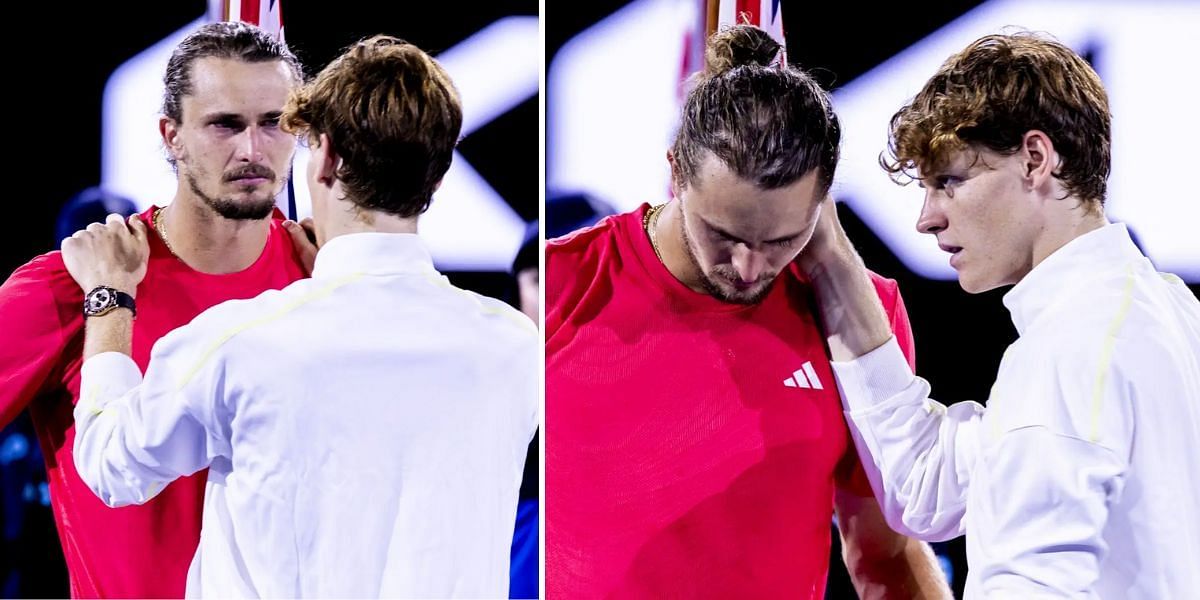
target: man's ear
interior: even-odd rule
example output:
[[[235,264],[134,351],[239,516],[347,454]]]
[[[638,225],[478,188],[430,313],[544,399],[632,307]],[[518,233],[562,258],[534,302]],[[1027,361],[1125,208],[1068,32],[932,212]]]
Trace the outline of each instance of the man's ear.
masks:
[[[173,119],[164,115],[160,115],[158,124],[161,138],[165,147],[172,158],[178,162],[185,157],[184,147],[180,139],[180,125]]]
[[[311,160],[317,161],[317,179],[320,183],[331,186],[337,177],[337,170],[340,163],[340,158],[333,149],[328,134],[320,133],[311,149]]]
[[[677,199],[681,199],[681,188],[678,164],[672,150],[667,150],[666,155],[670,168],[670,176],[672,196]]]
[[[1061,159],[1048,135],[1039,130],[1030,130],[1023,136],[1018,155],[1021,159],[1022,175],[1025,179],[1028,189],[1035,189],[1042,188],[1052,183],[1057,174]]]

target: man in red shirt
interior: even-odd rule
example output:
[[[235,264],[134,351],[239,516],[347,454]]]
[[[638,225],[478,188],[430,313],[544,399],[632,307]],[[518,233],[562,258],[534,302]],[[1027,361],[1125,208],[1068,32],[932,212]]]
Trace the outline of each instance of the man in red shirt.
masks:
[[[274,198],[284,185],[297,140],[279,128],[279,117],[291,90],[302,82],[301,66],[285,45],[259,29],[242,23],[214,23],[188,36],[175,50],[167,66],[163,113],[158,124],[169,159],[179,175],[176,194],[167,208],[151,208],[140,215],[151,231],[148,273],[137,289],[137,317],[133,330],[133,358],[144,372],[154,342],[211,306],[232,299],[251,298],[268,289],[280,289],[307,274],[291,239],[304,233],[274,210]],[[28,407],[46,460],[53,509],[68,568],[72,597],[183,597],[187,571],[199,541],[206,472],[175,481],[147,505],[108,509],[79,478],[71,454],[75,432],[72,412],[79,395],[84,295],[65,269],[60,253],[51,251],[18,268],[0,289],[0,427]]]
[[[826,93],[801,70],[775,63],[780,46],[760,29],[742,25],[717,34],[709,41],[707,69],[688,96],[679,132],[669,154],[675,202],[604,219],[598,225],[548,243],[546,254],[547,405],[546,414],[546,589],[549,597],[742,598],[823,598],[828,566],[831,515],[836,511],[850,573],[862,597],[949,597],[949,591],[928,547],[889,530],[861,469],[845,423],[807,279],[793,262],[810,238],[837,161],[840,132]],[[875,286],[912,361],[911,331],[895,282],[875,276]]]

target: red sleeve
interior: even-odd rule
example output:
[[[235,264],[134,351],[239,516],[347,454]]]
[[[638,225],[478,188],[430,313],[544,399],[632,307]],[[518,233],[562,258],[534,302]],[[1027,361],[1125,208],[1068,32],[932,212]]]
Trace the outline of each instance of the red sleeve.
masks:
[[[613,223],[611,216],[590,227],[578,230],[562,237],[548,240],[545,249],[545,277],[543,281],[545,292],[545,337],[548,347],[564,323],[568,321],[590,289],[593,277],[597,272],[604,257],[610,249]]]
[[[55,252],[37,258],[16,270],[0,288],[0,370],[0,427],[7,425],[46,387],[60,365],[60,358],[70,338],[70,328],[81,326],[81,319],[75,319],[69,300],[76,300],[73,306],[77,312],[82,307],[82,295],[65,269],[59,253]],[[67,298],[71,289],[77,298]]]
[[[896,282],[871,272],[870,275],[880,298],[889,317],[891,328],[911,368],[915,371],[915,351],[912,330],[903,300]],[[851,443],[839,464],[835,474],[839,487],[861,497],[873,497],[873,491],[859,460],[855,446]]]
[[[568,283],[571,279],[572,256],[564,246],[561,239],[548,240],[545,249],[545,276],[543,280],[545,299],[545,340],[551,339],[565,320],[563,300],[567,293]]]
[[[908,360],[910,368],[915,372],[916,368],[915,357],[915,346],[912,329],[903,299],[896,281],[871,273],[873,283],[889,317],[890,325],[893,332],[902,351]]]

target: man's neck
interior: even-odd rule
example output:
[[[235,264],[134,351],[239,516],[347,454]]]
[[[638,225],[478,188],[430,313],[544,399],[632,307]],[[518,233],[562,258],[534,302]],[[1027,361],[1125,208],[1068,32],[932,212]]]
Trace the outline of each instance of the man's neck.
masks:
[[[703,284],[703,274],[689,254],[684,237],[682,208],[679,200],[665,204],[649,224],[653,232],[651,240],[656,246],[662,263],[675,278],[693,291],[707,294],[708,290]]]
[[[1036,241],[1033,248],[1032,267],[1035,267],[1052,254],[1076,238],[1101,228],[1109,223],[1101,207],[1093,208],[1083,204],[1074,205],[1069,197],[1052,212],[1046,222],[1047,227],[1044,232]],[[1075,208],[1068,208],[1066,204],[1069,204]]]
[[[192,268],[203,273],[224,274],[241,271],[252,265],[262,255],[269,230],[270,217],[259,220],[233,220],[222,217],[198,199],[188,198],[178,194],[169,207],[163,208],[158,232],[175,255]]]
[[[418,234],[418,217],[401,217],[380,211],[366,209],[358,207],[348,200],[336,200],[319,228],[323,237],[322,245],[337,236],[362,233]]]

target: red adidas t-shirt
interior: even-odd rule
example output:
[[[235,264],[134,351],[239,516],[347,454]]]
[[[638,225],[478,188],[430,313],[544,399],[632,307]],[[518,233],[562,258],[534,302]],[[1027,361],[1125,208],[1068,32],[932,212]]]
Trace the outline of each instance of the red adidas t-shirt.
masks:
[[[781,275],[763,302],[750,306],[727,304],[683,286],[657,258],[642,227],[646,204],[634,212],[607,218],[595,226],[547,243],[546,262],[546,589],[549,599],[614,597],[823,598],[830,552],[831,520],[835,485],[867,497],[871,492],[850,440],[809,288],[802,273],[794,266]],[[912,362],[912,332],[895,282],[872,275],[902,347]]]
[[[72,597],[128,597],[149,598],[184,597],[187,570],[198,546],[207,470],[176,481],[147,504],[113,509],[104,505],[79,478],[72,457],[75,431],[72,412],[79,395],[84,320],[82,314],[83,292],[66,271],[59,251],[41,255],[14,272],[0,290],[0,426],[8,423],[27,406],[46,460],[52,506],[69,573]],[[276,212],[263,253],[251,266],[241,272],[219,275],[199,273],[174,257],[150,226],[150,256],[146,277],[137,289],[132,356],[144,372],[154,343],[166,333],[188,322],[207,308],[227,300],[252,298],[269,289],[280,289],[303,276],[288,233],[281,226],[282,215]],[[140,215],[148,226],[155,207]]]

